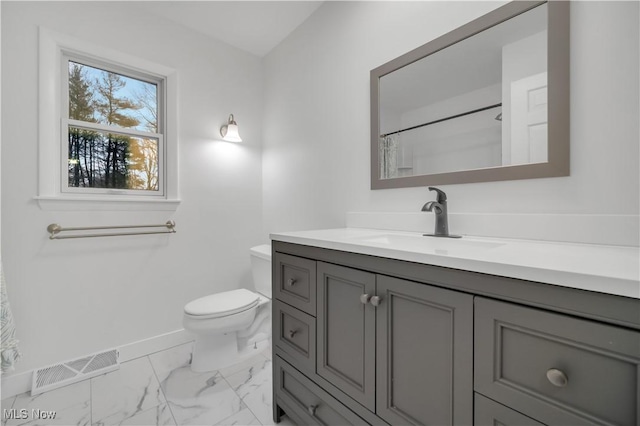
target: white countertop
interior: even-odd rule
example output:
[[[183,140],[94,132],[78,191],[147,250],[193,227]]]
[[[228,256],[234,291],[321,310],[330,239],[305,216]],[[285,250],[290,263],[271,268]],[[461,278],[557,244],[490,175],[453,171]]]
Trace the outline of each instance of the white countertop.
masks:
[[[476,237],[465,236],[460,239],[426,237],[418,233],[356,228],[332,229],[275,233],[270,234],[272,240],[388,258],[528,280],[574,288],[640,299],[640,249],[636,247],[610,246],[543,241]]]

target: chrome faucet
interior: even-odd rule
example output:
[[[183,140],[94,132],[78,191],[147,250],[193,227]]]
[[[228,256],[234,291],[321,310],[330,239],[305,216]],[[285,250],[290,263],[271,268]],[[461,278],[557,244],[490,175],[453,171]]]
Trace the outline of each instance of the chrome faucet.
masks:
[[[435,213],[435,230],[433,234],[422,234],[425,236],[446,237],[451,238],[461,238],[461,236],[449,234],[448,226],[447,203],[447,197],[445,192],[435,187],[427,187],[431,191],[436,191],[437,195],[436,201],[432,201],[425,203],[421,210]]]

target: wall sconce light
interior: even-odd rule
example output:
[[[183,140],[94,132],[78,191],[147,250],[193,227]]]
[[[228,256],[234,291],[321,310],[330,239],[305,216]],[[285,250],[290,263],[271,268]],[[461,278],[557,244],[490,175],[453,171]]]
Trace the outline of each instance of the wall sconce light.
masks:
[[[220,128],[220,132],[222,137],[224,141],[235,142],[242,142],[241,138],[238,131],[238,126],[234,119],[233,113],[229,115],[228,123],[224,125]]]

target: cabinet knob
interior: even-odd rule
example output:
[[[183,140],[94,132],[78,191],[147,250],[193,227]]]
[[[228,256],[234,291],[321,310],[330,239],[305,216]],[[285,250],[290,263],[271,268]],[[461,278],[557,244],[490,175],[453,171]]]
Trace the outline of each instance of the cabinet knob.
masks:
[[[362,304],[367,304],[371,298],[372,297],[368,294],[363,294],[360,296],[360,300]]]
[[[307,407],[308,412],[311,416],[315,416],[316,410],[319,407],[316,405],[311,405]]]
[[[296,333],[297,335],[298,330],[289,330],[288,333],[289,338],[293,338]]]
[[[381,297],[377,296],[373,296],[372,298],[371,296],[370,303],[374,306],[379,306],[383,299]]]
[[[296,279],[292,278],[291,278],[287,281],[287,285],[289,286],[293,286],[297,281]]]
[[[568,383],[568,378],[564,372],[557,369],[553,368],[546,371],[546,375],[551,384],[557,387],[565,387]]]

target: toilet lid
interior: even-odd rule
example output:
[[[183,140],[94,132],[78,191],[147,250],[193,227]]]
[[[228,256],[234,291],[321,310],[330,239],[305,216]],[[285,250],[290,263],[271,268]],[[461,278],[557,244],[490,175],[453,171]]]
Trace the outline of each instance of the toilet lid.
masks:
[[[195,316],[205,316],[212,317],[230,315],[244,311],[257,305],[259,301],[259,295],[246,289],[238,289],[214,294],[197,299],[190,302],[184,308],[185,313]]]
[[[251,255],[270,261],[271,261],[272,255],[272,249],[270,244],[263,244],[265,245],[254,246],[256,247],[251,247],[250,250]]]

